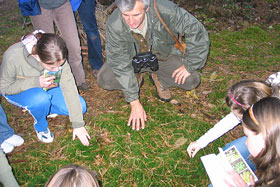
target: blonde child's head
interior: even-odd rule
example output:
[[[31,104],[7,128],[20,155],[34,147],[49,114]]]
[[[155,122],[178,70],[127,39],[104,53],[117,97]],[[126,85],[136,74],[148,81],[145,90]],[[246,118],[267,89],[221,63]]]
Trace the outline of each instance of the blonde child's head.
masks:
[[[72,187],[99,187],[99,183],[98,182],[96,173],[85,168],[77,165],[69,165],[59,169],[49,180],[45,186],[48,187],[59,187],[63,186]]]

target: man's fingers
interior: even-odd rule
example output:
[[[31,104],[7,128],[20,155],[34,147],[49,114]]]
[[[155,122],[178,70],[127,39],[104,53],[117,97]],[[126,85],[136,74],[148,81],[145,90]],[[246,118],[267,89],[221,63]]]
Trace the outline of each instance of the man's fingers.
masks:
[[[89,146],[89,142],[87,138],[86,137],[81,139],[80,139],[83,145],[88,146]]]
[[[180,84],[181,82],[181,80],[183,76],[183,72],[179,71],[181,72],[178,72],[175,78],[175,83]]]
[[[91,138],[88,133],[87,133],[86,137],[90,140]]]
[[[184,75],[181,75],[180,80],[178,84],[184,84],[185,79],[186,79]]]
[[[179,70],[177,69],[173,72],[172,77],[173,78],[174,78]]]
[[[187,77],[184,76],[182,80],[181,84],[184,84]]]
[[[141,120],[137,119],[136,130],[139,131],[140,127],[140,121]]]
[[[135,126],[136,122],[135,120],[137,119],[133,118],[132,123],[132,130],[135,130]]]
[[[145,119],[141,119],[142,129],[146,128],[145,127]]]
[[[132,118],[130,116],[127,126],[130,126],[131,124]]]

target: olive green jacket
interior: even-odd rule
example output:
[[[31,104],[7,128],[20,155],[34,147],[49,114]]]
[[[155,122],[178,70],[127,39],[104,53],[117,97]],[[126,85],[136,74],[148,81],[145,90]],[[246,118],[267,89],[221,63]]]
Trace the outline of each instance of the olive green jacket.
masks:
[[[107,21],[106,42],[106,49],[107,63],[112,69],[117,79],[123,87],[122,90],[124,92],[127,102],[133,101],[139,98],[139,89],[132,65],[131,60],[136,53],[134,47],[134,42],[139,50],[139,46],[130,29],[123,18],[119,9],[116,9],[110,16]],[[206,61],[209,50],[209,39],[208,34],[203,25],[192,15],[172,2],[167,0],[157,0],[157,6],[161,16],[172,32],[176,35],[180,34],[185,35],[187,48],[183,63],[186,67],[187,71],[191,73],[196,71],[204,66]],[[175,42],[173,39],[163,26],[155,12],[154,7],[152,3],[146,14],[148,23],[147,34],[147,43],[152,46],[152,51],[164,57],[173,54],[181,55],[181,53],[173,46]]]
[[[12,95],[17,94],[34,87],[40,87],[39,78],[44,69],[41,65],[35,58],[30,55],[25,47],[22,42],[18,42],[12,46],[4,53],[2,63],[0,67],[0,93],[7,95]],[[60,82],[60,86],[64,96],[67,107],[68,108],[70,121],[72,122],[72,127],[75,128],[84,127],[85,123],[83,119],[82,107],[80,103],[80,100],[76,85],[73,76],[71,72],[70,66],[67,61],[66,61],[62,67],[62,72]]]

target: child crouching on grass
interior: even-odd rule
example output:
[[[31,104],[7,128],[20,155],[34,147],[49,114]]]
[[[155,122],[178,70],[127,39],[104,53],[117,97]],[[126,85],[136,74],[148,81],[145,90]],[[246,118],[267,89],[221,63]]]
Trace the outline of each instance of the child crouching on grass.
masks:
[[[31,114],[34,119],[34,125],[35,131],[39,140],[45,143],[49,143],[53,141],[54,137],[48,126],[47,116],[51,114],[68,115],[72,124],[73,129],[73,141],[77,135],[83,145],[88,146],[90,137],[85,128],[85,123],[83,119],[83,115],[86,111],[86,102],[78,93],[74,78],[67,60],[68,52],[66,45],[62,38],[54,34],[48,33],[43,33],[43,31],[36,31],[24,37],[21,42],[16,43],[12,46],[4,53],[2,63],[0,67],[0,92],[7,100],[9,102],[19,107],[24,108]],[[51,72],[59,75],[55,81],[56,76],[46,76],[43,72]]]
[[[239,82],[234,85],[228,90],[226,98],[226,102],[231,111],[231,113],[226,116],[221,120],[212,128],[209,130],[195,142],[191,142],[187,149],[187,151],[190,157],[194,157],[199,150],[207,146],[210,142],[214,141],[241,123],[242,116],[245,111],[253,104],[261,99],[272,95],[279,94],[278,89],[280,85],[280,72],[272,75],[267,79],[266,83],[261,81],[247,80]],[[252,170],[255,170],[255,167],[249,157],[249,153],[248,149],[245,143],[247,138],[248,137],[244,136],[231,142],[224,147],[224,150],[234,145],[245,159],[248,164]]]
[[[244,132],[247,137],[246,145],[247,145],[253,161],[256,167],[256,171],[255,172],[259,180],[255,183],[252,176],[250,184],[251,186],[280,187],[280,99],[275,97],[268,97],[261,100],[253,105],[248,109],[244,112],[242,120],[243,122],[242,124]],[[247,185],[241,177],[234,170],[227,173],[236,186],[241,187],[247,187]],[[234,185],[230,185],[227,181],[229,187]]]

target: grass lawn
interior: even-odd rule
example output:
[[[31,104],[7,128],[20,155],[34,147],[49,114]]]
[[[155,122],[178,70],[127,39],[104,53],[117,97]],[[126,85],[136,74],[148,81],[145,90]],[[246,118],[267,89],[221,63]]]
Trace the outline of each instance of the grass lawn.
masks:
[[[25,140],[24,145],[14,150],[8,157],[20,186],[43,186],[54,172],[61,167],[68,164],[76,164],[87,167],[96,171],[103,186],[205,186],[209,184],[209,179],[200,160],[200,156],[218,151],[217,147],[222,147],[227,143],[242,135],[240,128],[235,129],[199,152],[193,159],[189,158],[186,149],[189,143],[196,140],[215,124],[219,120],[229,112],[224,100],[226,91],[232,84],[244,79],[266,80],[267,76],[280,70],[280,25],[273,25],[269,27],[251,26],[238,31],[225,30],[217,33],[210,33],[211,45],[210,52],[206,66],[201,71],[202,84],[193,91],[187,92],[173,87],[171,91],[176,104],[162,102],[157,100],[153,85],[147,80],[149,75],[145,74],[145,83],[141,91],[141,99],[148,116],[145,130],[133,131],[126,125],[130,110],[129,106],[125,103],[122,93],[118,91],[108,92],[97,87],[95,79],[87,74],[87,78],[95,88],[88,92],[82,93],[88,104],[88,111],[84,116],[91,139],[90,147],[84,147],[78,140],[72,141],[72,132],[70,123],[67,117],[61,116],[49,120],[49,126],[56,136],[52,144],[44,144],[38,141],[32,125],[33,121],[29,114],[20,110],[2,99],[2,104],[7,114],[9,123]],[[22,20],[18,10],[13,14],[1,14],[0,47],[1,58],[7,47],[20,40],[21,35],[31,31],[32,26],[22,30]]]

